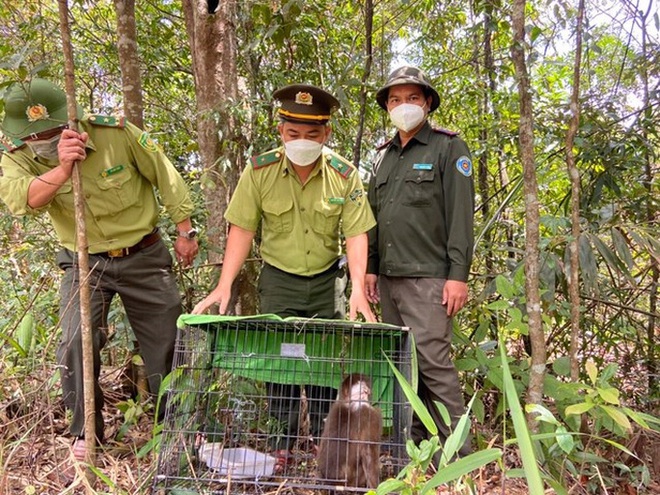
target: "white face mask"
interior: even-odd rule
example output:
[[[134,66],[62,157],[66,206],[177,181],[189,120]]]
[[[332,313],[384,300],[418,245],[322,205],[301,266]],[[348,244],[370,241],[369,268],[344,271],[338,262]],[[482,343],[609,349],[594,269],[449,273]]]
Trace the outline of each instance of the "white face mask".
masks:
[[[424,121],[426,115],[424,111],[424,108],[414,104],[406,103],[402,103],[389,112],[390,119],[395,126],[402,131],[407,132],[415,128]]]
[[[58,134],[49,139],[29,141],[26,143],[31,150],[37,155],[43,158],[51,160],[58,159],[58,144],[62,134]]]
[[[296,139],[284,143],[286,157],[294,164],[303,167],[313,165],[322,153],[323,143],[305,139]]]

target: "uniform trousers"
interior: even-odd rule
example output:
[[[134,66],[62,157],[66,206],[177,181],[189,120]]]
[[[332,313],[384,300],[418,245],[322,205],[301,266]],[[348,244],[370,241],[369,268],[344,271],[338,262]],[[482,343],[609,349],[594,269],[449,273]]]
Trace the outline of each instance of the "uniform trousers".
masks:
[[[464,402],[457,371],[451,359],[452,319],[447,315],[446,307],[441,304],[445,280],[437,278],[421,278],[391,277],[379,275],[379,283],[382,317],[385,323],[409,327],[414,336],[418,361],[418,395],[430,413],[439,430],[440,439],[444,442],[450,433],[450,429],[444,422],[433,401],[439,401],[446,406],[452,419],[452,431],[465,409]],[[417,443],[429,437],[429,433],[415,414],[411,430],[411,437]],[[471,450],[468,439],[459,451],[460,456],[468,455]]]
[[[126,257],[111,258],[106,255],[89,254],[90,307],[95,385],[96,427],[97,441],[103,442],[103,421],[101,413],[104,402],[103,394],[98,382],[101,362],[100,352],[107,340],[107,319],[111,301],[115,295],[119,295],[136,338],[144,361],[150,390],[154,394],[158,392],[162,378],[171,371],[176,331],[176,321],[181,312],[181,302],[176,280],[172,271],[172,257],[164,242],[160,240],[154,244]],[[64,272],[60,290],[60,323],[62,330],[62,338],[57,353],[65,407],[73,413],[69,432],[74,436],[82,437],[84,433],[84,410],[81,327],[80,318],[79,277],[77,254],[65,249],[58,254],[57,264]]]
[[[346,313],[346,302],[345,291],[347,283],[346,271],[336,263],[327,270],[311,277],[293,275],[267,264],[263,265],[259,281],[260,312],[266,314],[275,314],[283,318],[292,317],[335,319],[344,320]],[[283,384],[275,382],[267,382],[269,413],[280,423],[282,431],[271,437],[271,449],[292,449],[299,429],[301,385],[305,386],[311,434],[316,440],[320,437],[323,427],[323,422],[329,411],[331,403],[336,399],[337,391],[331,387],[303,384]]]

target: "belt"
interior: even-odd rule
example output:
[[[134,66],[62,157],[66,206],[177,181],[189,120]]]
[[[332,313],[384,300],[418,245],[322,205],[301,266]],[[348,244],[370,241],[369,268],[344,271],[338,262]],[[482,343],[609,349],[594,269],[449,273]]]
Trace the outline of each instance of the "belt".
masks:
[[[155,230],[145,236],[135,245],[129,247],[110,250],[106,252],[96,253],[96,255],[105,256],[112,258],[122,258],[136,253],[154,244],[160,240],[161,236],[157,228]]]
[[[291,277],[293,277],[304,280],[309,280],[328,275],[335,272],[340,269],[340,261],[338,258],[331,266],[325,270],[321,272],[311,275],[300,275],[294,274],[287,272],[267,263],[264,263],[264,266],[268,268]]]

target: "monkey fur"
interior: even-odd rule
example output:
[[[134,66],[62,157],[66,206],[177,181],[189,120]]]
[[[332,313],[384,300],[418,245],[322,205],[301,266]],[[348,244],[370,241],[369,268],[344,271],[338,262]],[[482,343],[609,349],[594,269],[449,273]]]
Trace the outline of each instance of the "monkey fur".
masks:
[[[382,413],[371,404],[371,380],[362,374],[352,373],[343,380],[337,401],[332,405],[324,426],[317,457],[317,468],[319,477],[327,480],[346,481],[347,486],[366,488],[377,488],[380,478],[380,463],[379,456],[382,431]]]

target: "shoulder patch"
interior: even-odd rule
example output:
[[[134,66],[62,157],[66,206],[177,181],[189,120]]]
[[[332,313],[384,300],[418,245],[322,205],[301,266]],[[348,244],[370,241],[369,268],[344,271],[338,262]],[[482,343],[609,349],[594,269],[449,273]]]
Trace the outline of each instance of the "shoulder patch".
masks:
[[[282,148],[278,148],[258,155],[251,156],[252,169],[259,169],[273,164],[281,161],[283,154]]]
[[[433,132],[438,133],[444,134],[450,136],[450,137],[454,137],[458,135],[460,133],[452,131],[440,128],[432,128]]]
[[[17,138],[10,138],[4,135],[0,135],[0,151],[5,152],[12,152],[22,147],[26,143]]]
[[[328,164],[344,178],[347,179],[352,174],[355,169],[352,164],[345,159],[339,155],[331,151],[326,156]]]
[[[125,117],[117,117],[101,115],[90,115],[87,120],[93,125],[110,127],[123,128],[126,120]]]

